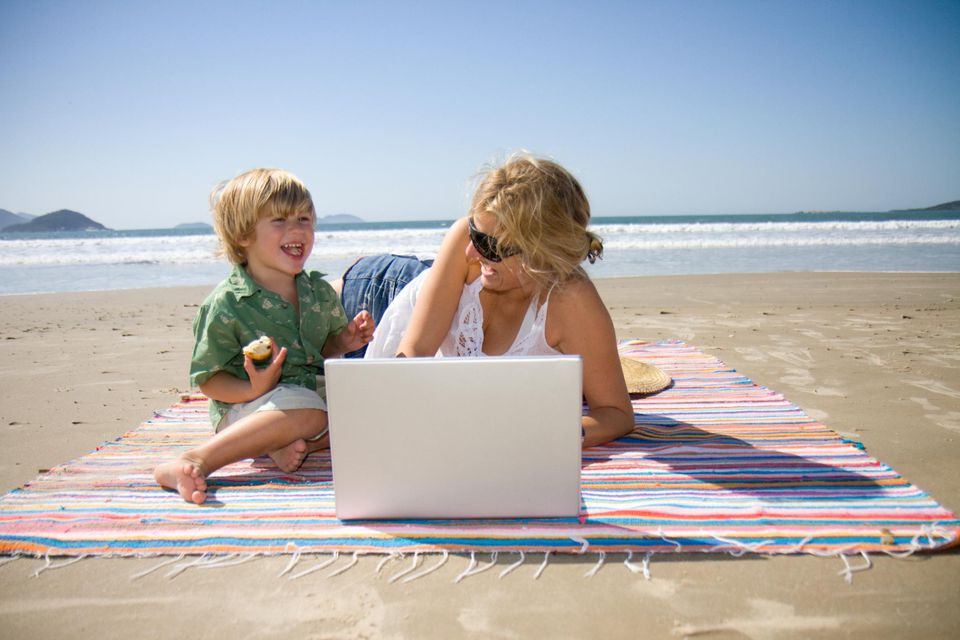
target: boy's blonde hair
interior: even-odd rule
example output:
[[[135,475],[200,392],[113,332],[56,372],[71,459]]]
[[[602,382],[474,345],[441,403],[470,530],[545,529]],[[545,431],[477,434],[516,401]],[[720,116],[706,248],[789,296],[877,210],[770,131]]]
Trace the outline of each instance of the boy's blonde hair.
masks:
[[[602,240],[587,229],[590,218],[590,205],[580,183],[559,164],[524,152],[513,155],[502,165],[486,172],[474,194],[470,208],[470,216],[487,215],[494,219],[493,233],[499,245],[517,251],[524,270],[542,286],[548,288],[565,282],[572,277],[587,277],[580,264],[586,259],[592,263],[602,255]]]
[[[252,237],[257,222],[264,217],[300,215],[307,212],[314,219],[315,211],[310,193],[302,182],[291,173],[280,169],[258,168],[243,173],[228,181],[219,184],[211,193],[210,204],[213,214],[214,227],[220,241],[218,253],[226,256],[232,264],[246,264],[246,258],[240,242]]]

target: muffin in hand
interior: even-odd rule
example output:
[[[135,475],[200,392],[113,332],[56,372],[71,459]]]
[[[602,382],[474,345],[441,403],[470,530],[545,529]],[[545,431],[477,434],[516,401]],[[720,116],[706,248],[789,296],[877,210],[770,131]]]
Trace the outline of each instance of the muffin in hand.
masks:
[[[268,336],[263,336],[243,347],[243,353],[254,361],[261,362],[270,358],[272,353],[272,345],[271,340]]]

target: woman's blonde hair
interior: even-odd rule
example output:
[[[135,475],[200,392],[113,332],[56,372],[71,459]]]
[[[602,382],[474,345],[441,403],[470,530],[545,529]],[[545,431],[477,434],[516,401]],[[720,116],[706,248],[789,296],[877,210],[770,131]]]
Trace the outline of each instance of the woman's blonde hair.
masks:
[[[494,221],[493,233],[500,245],[518,252],[523,269],[540,285],[548,288],[565,282],[572,277],[587,277],[580,264],[586,259],[592,263],[603,254],[602,240],[587,229],[590,218],[590,204],[579,182],[559,164],[524,152],[512,155],[505,163],[484,173],[474,194],[470,208],[470,216],[491,216]]]
[[[246,260],[241,242],[252,237],[257,222],[264,217],[300,215],[307,213],[315,219],[315,210],[310,193],[302,182],[291,173],[280,169],[258,168],[243,173],[228,181],[221,183],[214,188],[210,196],[210,204],[213,214],[214,227],[220,241],[218,253],[226,256],[232,264],[245,264]]]

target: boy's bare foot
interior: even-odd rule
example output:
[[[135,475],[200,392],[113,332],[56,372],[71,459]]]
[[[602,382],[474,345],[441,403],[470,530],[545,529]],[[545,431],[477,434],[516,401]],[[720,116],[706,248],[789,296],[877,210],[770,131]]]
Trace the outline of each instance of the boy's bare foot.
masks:
[[[203,468],[203,464],[185,457],[181,458],[158,465],[154,472],[155,480],[162,486],[168,489],[176,490],[185,501],[201,504],[206,500],[206,475]]]
[[[275,451],[269,453],[270,457],[281,470],[288,473],[293,472],[300,468],[307,455],[307,443],[302,439],[298,439],[290,444]]]

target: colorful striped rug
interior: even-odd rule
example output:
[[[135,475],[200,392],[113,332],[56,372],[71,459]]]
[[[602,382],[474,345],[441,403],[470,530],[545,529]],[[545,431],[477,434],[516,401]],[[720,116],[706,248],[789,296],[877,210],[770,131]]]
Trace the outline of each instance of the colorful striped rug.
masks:
[[[582,553],[586,551],[851,554],[861,552],[906,553],[950,547],[957,543],[960,521],[921,490],[772,391],[756,385],[717,360],[681,342],[623,343],[622,353],[659,365],[673,377],[675,384],[659,394],[634,400],[637,429],[629,436],[583,453],[583,513],[580,519],[340,522],[335,517],[329,455],[316,454],[294,475],[249,460],[233,465],[211,476],[212,497],[204,507],[187,504],[175,494],[158,489],[152,478],[153,466],[210,435],[203,398],[182,401],[97,451],[51,470],[29,484],[0,498],[0,555],[127,556],[198,554],[289,554],[338,551],[359,553],[501,551]]]

